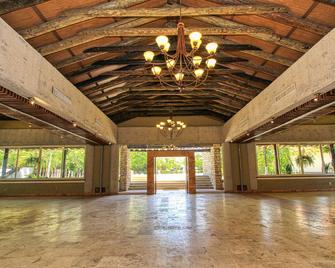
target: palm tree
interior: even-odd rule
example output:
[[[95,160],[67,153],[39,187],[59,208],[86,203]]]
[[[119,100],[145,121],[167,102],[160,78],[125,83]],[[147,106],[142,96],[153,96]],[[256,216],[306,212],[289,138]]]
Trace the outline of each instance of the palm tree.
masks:
[[[304,167],[305,166],[312,166],[314,163],[314,157],[309,155],[301,155],[296,158],[296,164],[299,165],[302,163]]]

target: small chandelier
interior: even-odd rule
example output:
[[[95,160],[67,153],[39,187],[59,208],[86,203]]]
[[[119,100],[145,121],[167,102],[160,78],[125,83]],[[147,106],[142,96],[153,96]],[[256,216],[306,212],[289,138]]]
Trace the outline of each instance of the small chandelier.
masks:
[[[164,122],[163,121],[157,124],[156,127],[163,136],[167,138],[172,139],[179,137],[182,133],[185,128],[187,127],[185,123],[181,121],[174,121],[172,117],[172,116]]]
[[[206,48],[208,55],[204,56],[204,55],[201,56],[197,53],[202,43],[202,34],[199,32],[193,32],[189,34],[191,50],[187,52],[185,36],[185,28],[184,24],[181,20],[181,13],[180,16],[180,20],[177,26],[177,45],[175,54],[169,54],[169,52],[171,45],[167,36],[161,35],[156,38],[156,42],[160,51],[157,55],[152,51],[148,51],[144,52],[145,63],[150,65],[152,74],[158,79],[161,85],[165,86],[176,87],[181,90],[186,87],[198,87],[206,81],[209,71],[215,68],[216,62],[215,56],[218,46],[218,44],[214,42],[208,43],[205,48]],[[163,55],[165,63],[153,63],[155,56],[160,56]]]

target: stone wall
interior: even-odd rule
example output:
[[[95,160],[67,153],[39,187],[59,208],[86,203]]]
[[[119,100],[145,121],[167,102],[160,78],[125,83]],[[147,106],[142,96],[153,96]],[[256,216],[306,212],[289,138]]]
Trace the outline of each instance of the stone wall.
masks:
[[[221,164],[222,160],[221,155],[221,146],[220,144],[216,144],[211,148],[210,152],[203,152],[203,174],[209,176],[213,185],[216,190],[222,190],[223,188],[222,177]]]
[[[120,146],[120,166],[119,183],[120,191],[127,191],[129,187],[131,178],[131,167],[130,156],[129,151],[127,146],[123,145],[124,146]]]

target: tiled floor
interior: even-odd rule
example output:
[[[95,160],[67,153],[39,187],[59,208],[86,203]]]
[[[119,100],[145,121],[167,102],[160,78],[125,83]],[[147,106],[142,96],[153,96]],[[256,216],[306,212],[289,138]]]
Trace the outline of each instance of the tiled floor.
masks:
[[[175,192],[160,192],[157,196],[135,195],[123,195],[98,198],[0,198],[0,267],[55,267],[59,268],[74,267],[225,267],[291,267],[295,268],[322,267],[335,267],[335,192],[266,194],[206,194],[188,195],[181,191]]]

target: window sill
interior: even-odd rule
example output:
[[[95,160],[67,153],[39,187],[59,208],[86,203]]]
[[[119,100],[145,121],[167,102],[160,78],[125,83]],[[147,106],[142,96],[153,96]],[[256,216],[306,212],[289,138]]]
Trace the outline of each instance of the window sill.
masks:
[[[335,175],[333,174],[331,175],[321,175],[323,176],[317,175],[309,175],[305,176],[301,175],[281,176],[260,176],[256,177],[258,181],[259,180],[264,180],[281,179],[285,179],[289,180],[296,179],[335,179]]]
[[[82,178],[70,178],[68,179],[0,179],[0,184],[3,183],[84,183],[86,179]]]

